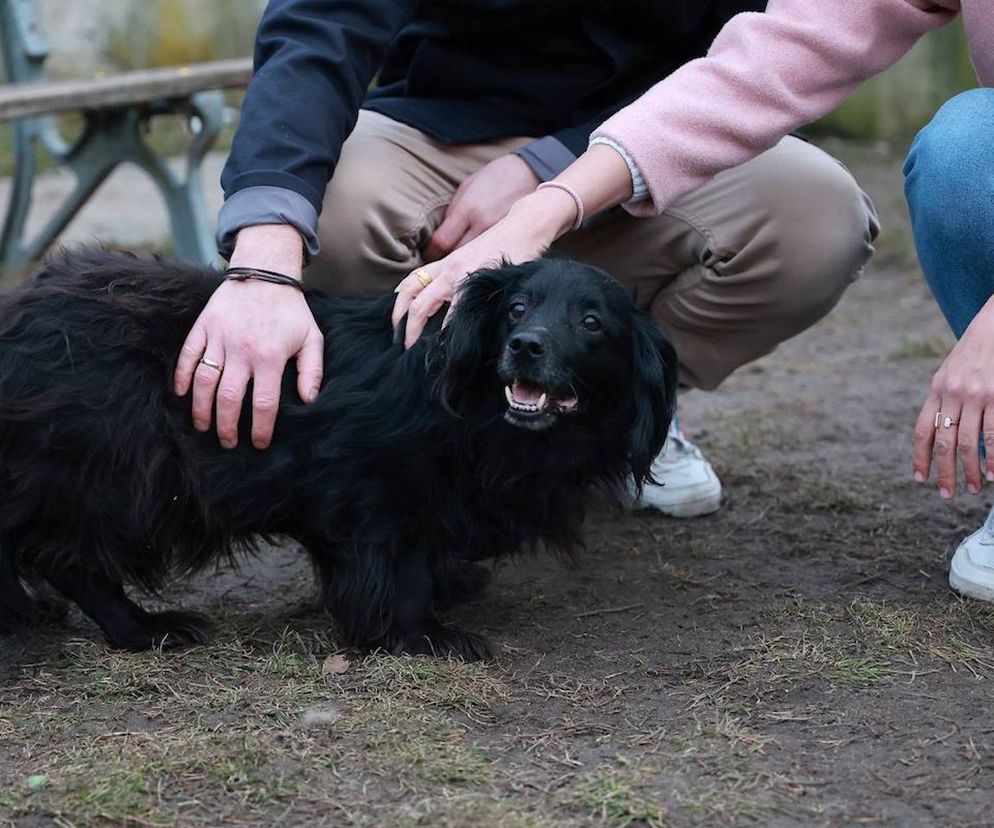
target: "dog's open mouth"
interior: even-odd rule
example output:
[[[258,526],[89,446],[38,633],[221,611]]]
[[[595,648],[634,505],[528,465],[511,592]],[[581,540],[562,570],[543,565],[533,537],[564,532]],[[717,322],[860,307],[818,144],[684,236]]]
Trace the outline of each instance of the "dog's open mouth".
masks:
[[[552,423],[557,415],[573,413],[578,405],[578,400],[574,393],[563,394],[529,381],[514,379],[511,385],[505,385],[505,395],[509,406],[504,418],[512,424],[538,430],[546,427]]]

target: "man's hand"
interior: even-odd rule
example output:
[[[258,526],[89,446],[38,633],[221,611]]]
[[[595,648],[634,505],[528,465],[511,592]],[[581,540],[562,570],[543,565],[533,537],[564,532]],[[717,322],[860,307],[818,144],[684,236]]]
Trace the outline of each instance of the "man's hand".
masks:
[[[944,498],[951,498],[956,492],[957,456],[962,463],[967,488],[970,493],[977,494],[981,491],[982,477],[979,445],[982,435],[986,453],[986,479],[994,481],[994,305],[991,299],[977,315],[936,373],[932,381],[929,395],[918,417],[914,434],[914,477],[920,483],[928,479],[933,453],[936,459],[939,493]]]
[[[222,447],[235,448],[238,440],[238,421],[249,381],[253,382],[251,443],[260,450],[270,445],[279,404],[282,376],[288,360],[297,358],[297,390],[304,402],[312,402],[317,396],[323,373],[323,339],[302,293],[293,287],[256,281],[226,281],[217,289],[195,323],[182,348],[174,377],[175,392],[182,397],[193,387],[193,425],[200,431],[210,430],[216,397],[216,429]],[[259,267],[302,278],[302,241],[296,229],[285,225],[259,225],[241,229],[231,261],[232,266]],[[202,361],[203,357],[221,366],[220,370]]]
[[[423,256],[426,263],[439,260],[478,236],[504,218],[517,200],[534,191],[540,182],[526,163],[517,156],[509,154],[491,161],[465,180],[456,191],[446,210],[444,219],[424,248]]]

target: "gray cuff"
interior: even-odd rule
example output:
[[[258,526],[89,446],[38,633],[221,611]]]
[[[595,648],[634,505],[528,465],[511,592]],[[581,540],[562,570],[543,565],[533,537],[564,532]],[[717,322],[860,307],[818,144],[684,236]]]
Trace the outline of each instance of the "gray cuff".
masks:
[[[516,155],[522,159],[542,182],[551,180],[561,173],[576,160],[576,156],[564,145],[551,135],[531,142],[513,151],[512,154]]]
[[[303,238],[305,247],[305,260],[317,255],[320,249],[317,233],[318,213],[305,197],[290,189],[272,186],[253,186],[239,190],[226,199],[219,213],[216,240],[219,254],[225,259],[229,259],[234,247],[238,231],[243,227],[262,224],[289,224],[296,228]]]
[[[612,139],[602,136],[596,136],[590,140],[589,146],[600,144],[608,146],[617,152],[625,162],[628,167],[632,181],[632,196],[628,203],[634,203],[639,202],[647,198],[649,194],[648,187],[640,170],[632,157],[622,146]]]

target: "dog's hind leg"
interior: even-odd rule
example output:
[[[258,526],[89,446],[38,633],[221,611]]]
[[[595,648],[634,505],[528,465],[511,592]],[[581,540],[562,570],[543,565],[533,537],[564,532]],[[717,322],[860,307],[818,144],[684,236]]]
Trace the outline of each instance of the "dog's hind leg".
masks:
[[[14,631],[18,629],[56,619],[64,614],[64,607],[53,606],[49,601],[43,599],[36,587],[21,577],[15,562],[12,543],[8,540],[0,542],[0,633]]]
[[[199,614],[175,611],[148,613],[125,595],[122,584],[95,573],[76,570],[66,570],[55,575],[49,574],[48,579],[61,593],[74,602],[101,628],[111,645],[116,648],[137,651],[159,648],[172,648],[206,642],[209,634],[209,621]]]

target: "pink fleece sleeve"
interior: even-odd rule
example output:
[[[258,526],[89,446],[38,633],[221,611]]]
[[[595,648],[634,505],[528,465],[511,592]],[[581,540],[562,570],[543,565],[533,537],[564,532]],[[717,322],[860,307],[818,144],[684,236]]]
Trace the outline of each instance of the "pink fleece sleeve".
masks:
[[[650,199],[626,206],[632,213],[650,215],[662,212],[679,196],[696,189],[720,171],[738,165],[772,147],[789,132],[831,111],[863,81],[896,62],[923,34],[952,20],[960,8],[957,0],[770,0],[766,13],[742,13],[731,20],[718,35],[706,57],[688,63],[604,123],[593,133],[616,142],[631,155],[648,184]]]

